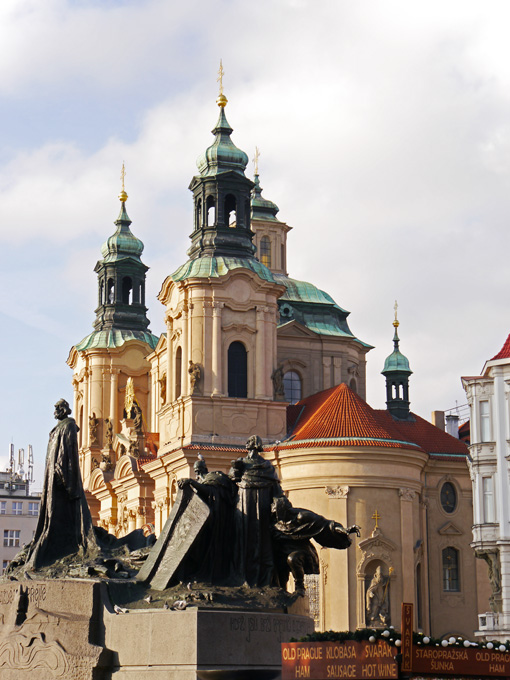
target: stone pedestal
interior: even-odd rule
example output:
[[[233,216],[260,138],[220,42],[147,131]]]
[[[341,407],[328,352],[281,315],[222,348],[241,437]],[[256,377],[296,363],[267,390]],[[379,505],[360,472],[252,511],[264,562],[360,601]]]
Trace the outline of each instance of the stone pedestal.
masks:
[[[25,680],[30,677],[40,680],[197,680],[235,679],[268,680],[281,677],[281,642],[313,632],[313,621],[307,616],[270,612],[188,608],[183,611],[159,609],[131,609],[126,613],[115,614],[104,583],[74,579],[15,582],[0,585],[0,677],[4,680]]]

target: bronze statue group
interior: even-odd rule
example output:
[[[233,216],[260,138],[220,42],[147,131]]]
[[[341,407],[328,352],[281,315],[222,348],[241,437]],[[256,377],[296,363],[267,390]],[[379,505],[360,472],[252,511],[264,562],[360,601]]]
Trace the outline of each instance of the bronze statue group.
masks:
[[[246,445],[247,455],[233,461],[228,475],[219,471],[209,472],[202,456],[194,465],[196,479],[182,479],[178,482],[180,489],[170,516],[137,577],[154,587],[163,589],[180,581],[189,582],[194,580],[208,584],[238,586],[246,584],[251,587],[276,586],[286,589],[290,573],[297,592],[304,593],[304,575],[319,573],[319,558],[311,539],[327,548],[344,549],[351,545],[351,534],[360,534],[357,525],[346,529],[339,523],[302,508],[294,508],[283,492],[274,466],[261,455],[263,449],[259,436],[251,436]],[[93,526],[80,475],[76,425],[67,402],[61,399],[55,406],[56,427],[50,433],[39,519],[34,538],[16,562],[34,570],[76,553],[83,555],[98,549],[102,542],[120,540]]]

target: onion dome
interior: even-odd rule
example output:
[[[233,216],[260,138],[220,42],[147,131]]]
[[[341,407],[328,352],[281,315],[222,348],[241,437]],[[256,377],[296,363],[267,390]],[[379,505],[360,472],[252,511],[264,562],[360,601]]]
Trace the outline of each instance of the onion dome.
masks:
[[[258,172],[254,177],[254,187],[251,194],[251,219],[262,219],[268,221],[278,221],[276,215],[279,211],[279,207],[273,202],[263,197]]]
[[[128,198],[124,191],[118,196],[121,200],[121,209],[118,217],[114,224],[118,226],[115,232],[101,247],[101,252],[105,262],[110,262],[128,257],[134,258],[139,260],[144,248],[144,244],[141,240],[134,236],[130,229],[131,221],[126,211],[125,202]]]
[[[230,126],[226,118],[225,111],[225,105],[220,102],[220,114],[216,125],[212,132],[216,138],[212,145],[197,159],[197,166],[201,176],[209,176],[228,171],[234,171],[244,176],[244,171],[248,163],[248,157],[246,153],[235,146],[230,137],[233,130]]]
[[[394,347],[394,351],[386,358],[382,374],[385,375],[392,372],[405,373],[409,375],[413,374],[410,368],[409,361],[399,350],[399,339],[397,330],[399,323],[396,319],[393,323],[395,330],[393,339]]]

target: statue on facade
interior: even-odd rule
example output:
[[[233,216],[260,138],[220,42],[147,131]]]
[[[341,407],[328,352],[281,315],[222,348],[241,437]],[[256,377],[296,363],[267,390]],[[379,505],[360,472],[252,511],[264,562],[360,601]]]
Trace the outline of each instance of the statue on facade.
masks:
[[[288,499],[284,495],[274,499],[272,506],[273,521],[272,534],[276,570],[280,587],[286,588],[289,574],[293,575],[296,592],[304,593],[304,574],[319,574],[319,560],[316,549],[309,540],[313,538],[320,546],[338,549],[346,549],[352,544],[351,534],[361,535],[358,525],[354,525],[346,529],[339,523],[302,508],[294,508]]]
[[[273,581],[274,565],[271,538],[271,505],[274,498],[283,495],[276,470],[270,461],[265,460],[261,455],[263,449],[260,437],[253,434],[246,443],[248,456],[233,461],[229,475],[237,485],[238,490],[234,544],[234,571],[239,579],[251,586],[260,586],[271,585]]]
[[[134,401],[131,411],[134,422],[134,427],[137,434],[142,434],[143,430],[143,419],[142,410],[138,402]]]
[[[190,377],[190,393],[193,395],[198,386],[198,381],[199,383],[201,373],[199,365],[190,360],[189,362],[188,373]]]
[[[105,447],[112,450],[113,442],[113,423],[111,418],[106,418],[105,421],[106,426],[105,430]]]
[[[380,564],[376,569],[367,589],[366,596],[366,625],[370,627],[386,626],[390,625],[389,596],[388,590],[391,571],[389,575],[384,575]]]
[[[160,386],[160,394],[161,404],[165,404],[166,402],[166,374],[164,374],[158,381],[158,382]]]
[[[271,377],[273,384],[274,395],[275,399],[282,398],[285,396],[284,388],[283,375],[284,377],[282,365],[278,365],[274,370]]]
[[[135,440],[130,442],[129,447],[129,455],[133,457],[134,458],[138,459],[140,455],[140,451],[139,449],[138,442]]]
[[[129,377],[126,383],[124,405],[124,416],[127,420],[133,418],[133,414],[132,412],[135,399],[135,394],[133,378]]]
[[[50,433],[38,523],[33,539],[29,547],[27,558],[27,567],[36,569],[56,561],[67,555],[95,548],[96,544],[91,517],[83,489],[79,466],[77,433],[78,429],[75,420],[70,417],[71,410],[67,401],[62,399],[55,404],[55,417],[59,422]]]
[[[90,445],[95,445],[99,444],[98,437],[98,428],[99,420],[96,415],[94,411],[90,417],[89,415],[89,431]]]

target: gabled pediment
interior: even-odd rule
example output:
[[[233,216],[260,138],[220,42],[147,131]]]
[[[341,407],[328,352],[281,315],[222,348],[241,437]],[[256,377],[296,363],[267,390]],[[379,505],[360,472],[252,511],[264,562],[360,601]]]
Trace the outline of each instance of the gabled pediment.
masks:
[[[437,530],[440,535],[453,536],[459,536],[465,533],[450,521],[448,521]]]
[[[380,530],[374,530],[371,536],[359,542],[358,545],[361,550],[365,552],[374,552],[374,549],[377,549],[377,552],[383,551],[394,552],[398,547],[390,540],[385,537]]]
[[[281,337],[302,337],[317,338],[317,334],[307,328],[295,320],[292,320],[278,327],[277,331],[277,335]]]

